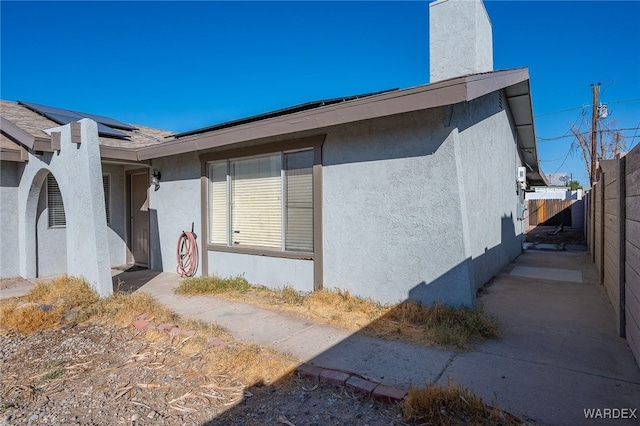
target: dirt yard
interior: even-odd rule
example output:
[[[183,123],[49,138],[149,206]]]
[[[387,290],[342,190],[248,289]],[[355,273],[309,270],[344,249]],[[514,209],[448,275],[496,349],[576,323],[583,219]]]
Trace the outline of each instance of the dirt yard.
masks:
[[[293,378],[279,384],[248,387],[223,371],[214,377],[202,374],[202,360],[197,356],[185,358],[179,345],[169,339],[152,342],[132,327],[123,328],[85,323],[73,327],[43,330],[29,336],[5,331],[1,333],[0,364],[2,379],[0,394],[0,423],[6,425],[37,424],[110,425],[117,424],[140,425],[200,425],[204,424],[247,425],[281,424],[286,425],[379,425],[394,424],[399,412],[397,408],[357,397],[348,391]]]
[[[412,389],[403,404],[382,404],[355,394],[349,388],[336,388],[295,377],[294,372],[300,362],[291,356],[261,346],[236,341],[230,333],[217,325],[182,318],[143,293],[117,293],[101,300],[82,279],[60,276],[49,283],[35,285],[25,297],[0,301],[0,425],[189,425],[351,425],[474,424],[517,425],[523,422],[500,409],[487,406],[481,399],[459,386],[431,386],[424,389]],[[0,280],[1,285],[13,286],[21,283]]]

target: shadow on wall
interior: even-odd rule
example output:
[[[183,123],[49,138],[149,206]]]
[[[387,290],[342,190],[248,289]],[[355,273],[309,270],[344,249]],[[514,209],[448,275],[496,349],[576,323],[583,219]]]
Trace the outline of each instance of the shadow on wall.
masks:
[[[562,225],[566,227],[572,227],[572,215],[571,210],[576,200],[572,200],[541,199],[539,200],[528,200],[529,218],[529,226],[557,226]]]
[[[279,351],[294,353],[302,347],[310,353],[314,351],[319,354],[310,356],[302,361],[319,367],[357,373],[375,382],[406,389],[413,385],[421,386],[428,382],[436,381],[453,354],[451,349],[435,349],[403,341],[401,335],[391,333],[388,340],[371,337],[381,328],[392,331],[402,310],[399,306],[384,316],[366,325],[345,339],[340,340],[325,350],[320,347],[308,348],[309,336],[303,332],[298,334],[290,329],[287,338],[277,340]],[[446,292],[457,269],[470,269],[470,276],[474,277],[473,265],[482,265],[493,263],[495,259],[503,259],[514,240],[521,244],[521,237],[515,234],[511,217],[505,216],[502,220],[502,238],[507,239],[474,259],[469,258],[457,265],[430,284],[423,282],[417,284],[407,293],[410,299],[429,299],[429,289],[439,293]],[[277,386],[287,381],[284,377],[267,386],[261,382],[249,384],[248,388],[266,388],[267,392],[256,390],[250,398],[245,397],[233,407],[207,422],[206,425],[228,424],[237,424],[239,418],[246,420],[247,424],[264,424],[269,419],[260,417],[260,407],[272,403],[270,396]],[[306,400],[302,398],[287,402],[276,415],[287,415],[286,410],[304,413]],[[321,424],[332,419],[301,418],[295,418],[295,424]],[[330,340],[332,336],[315,336],[318,342]],[[466,284],[475,296],[474,282]],[[505,263],[498,266],[498,272],[508,263],[510,259]]]
[[[157,209],[149,209],[149,230],[150,234],[149,236],[150,242],[149,240],[150,251],[149,268],[158,271],[163,271],[162,248],[160,241],[158,217]]]

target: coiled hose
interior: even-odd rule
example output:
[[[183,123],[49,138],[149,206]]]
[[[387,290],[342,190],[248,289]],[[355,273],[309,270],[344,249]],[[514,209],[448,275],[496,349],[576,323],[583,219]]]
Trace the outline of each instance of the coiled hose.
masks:
[[[182,277],[191,277],[195,275],[198,265],[198,249],[196,241],[197,237],[195,233],[184,230],[178,240],[177,247],[177,272]]]

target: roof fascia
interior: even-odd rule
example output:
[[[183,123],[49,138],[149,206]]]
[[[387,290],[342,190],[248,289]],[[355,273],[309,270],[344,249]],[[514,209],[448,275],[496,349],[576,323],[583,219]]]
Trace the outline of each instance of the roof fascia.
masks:
[[[31,149],[42,151],[53,152],[51,148],[51,141],[50,137],[38,136],[31,135],[31,134],[20,128],[12,122],[0,116],[1,121],[0,121],[2,129],[6,134],[23,145]]]
[[[331,126],[437,107],[466,101],[466,82],[461,78],[433,85],[426,85],[369,97],[255,122],[211,132],[190,136],[150,147],[140,148],[137,152],[140,160],[148,159],[229,145],[254,140],[325,128]]]
[[[511,115],[514,121],[514,126],[517,133],[517,140],[519,153],[520,157],[527,168],[527,180],[532,186],[537,185],[548,186],[548,180],[540,167],[535,129],[535,124],[533,114],[533,106],[531,97],[530,82],[527,69],[522,69],[525,73],[526,78],[519,81],[514,80],[513,82],[505,87],[506,88],[522,82],[526,82],[526,89],[523,93],[513,96],[506,96],[507,103],[510,104]],[[526,118],[523,122],[522,117],[516,117],[513,113],[514,109],[511,106],[514,98],[524,98],[526,99]],[[529,164],[525,159],[525,153],[529,153],[534,159],[534,164]],[[527,146],[524,145],[524,140],[532,140],[533,146]],[[525,133],[527,137],[524,137]]]
[[[468,101],[478,98],[485,95],[530,79],[529,78],[528,68],[518,68],[518,69],[499,71],[494,73],[478,74],[467,77],[468,93]]]
[[[139,159],[137,153],[135,149],[127,148],[123,148],[100,145],[100,155],[102,159],[126,160],[129,161],[138,161]]]
[[[139,160],[143,160],[232,145],[239,143],[302,132],[322,129],[326,127],[438,107],[471,100],[492,92],[528,79],[528,70],[523,68],[458,77],[402,90],[389,92],[299,112],[189,136],[148,147],[137,149]]]
[[[16,150],[0,150],[0,160],[4,161],[19,162],[24,162],[28,161],[28,153],[23,147],[19,146]]]

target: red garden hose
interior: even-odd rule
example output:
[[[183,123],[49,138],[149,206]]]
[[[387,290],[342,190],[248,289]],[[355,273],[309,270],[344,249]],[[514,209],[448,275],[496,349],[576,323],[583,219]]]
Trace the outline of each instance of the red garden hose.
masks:
[[[197,237],[195,233],[184,230],[178,240],[177,247],[177,272],[182,277],[191,277],[195,275],[198,265],[198,249],[196,241]]]

